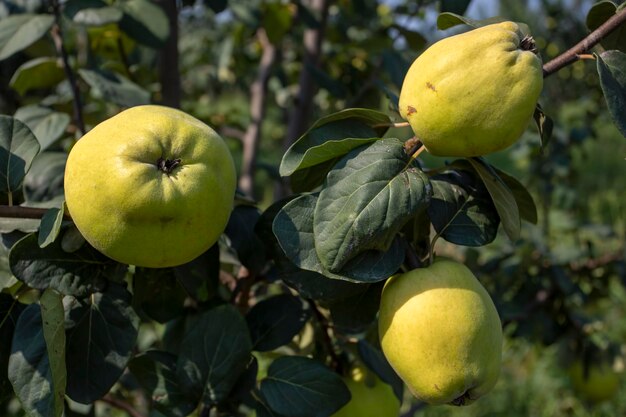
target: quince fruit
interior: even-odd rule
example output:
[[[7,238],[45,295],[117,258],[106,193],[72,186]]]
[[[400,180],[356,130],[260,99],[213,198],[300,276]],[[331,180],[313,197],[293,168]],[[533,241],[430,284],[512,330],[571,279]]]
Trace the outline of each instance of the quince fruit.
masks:
[[[200,121],[179,110],[155,105],[144,105],[130,108],[99,124],[81,138],[71,150],[67,161],[64,180],[65,198],[69,212],[77,228],[90,244],[105,255],[123,263],[155,268],[176,266],[191,261],[211,247],[224,230],[232,210],[236,185],[236,175],[234,163],[227,145],[215,131]]]
[[[458,262],[439,258],[430,266],[413,270],[406,273],[392,276],[385,284],[382,295],[379,316],[379,333],[383,353],[391,365],[410,390],[418,399],[431,404],[467,405],[490,391],[497,381],[501,367],[502,337],[501,323],[495,307],[488,293],[468,268]]]
[[[439,156],[471,157],[491,153],[508,147],[521,136],[532,116],[543,85],[542,63],[536,52],[534,42],[531,37],[522,35],[516,23],[507,21],[482,27],[438,41],[421,54],[412,64],[405,77],[399,99],[400,114],[410,125],[416,136],[431,154]]]
[[[574,390],[586,400],[592,403],[597,403],[608,400],[614,397],[619,389],[620,381],[620,375],[612,368],[611,364],[605,361],[598,363],[588,363],[586,370],[582,360],[576,360],[569,368],[569,374]]]
[[[350,392],[352,397],[350,401],[334,414],[330,417],[398,417],[400,409],[400,401],[395,395],[390,385],[379,379],[377,375],[362,366],[355,366],[350,370],[350,374],[344,380]]]

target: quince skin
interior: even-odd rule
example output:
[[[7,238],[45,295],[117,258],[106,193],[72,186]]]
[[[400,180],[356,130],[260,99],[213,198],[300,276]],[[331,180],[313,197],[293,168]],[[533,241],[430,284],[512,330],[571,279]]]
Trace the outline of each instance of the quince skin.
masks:
[[[438,41],[419,56],[407,72],[399,97],[400,114],[408,122],[417,137],[431,154],[439,156],[471,157],[491,153],[508,147],[521,136],[532,116],[543,85],[542,63],[536,51],[532,37],[522,35],[516,23],[508,21],[482,27]]]

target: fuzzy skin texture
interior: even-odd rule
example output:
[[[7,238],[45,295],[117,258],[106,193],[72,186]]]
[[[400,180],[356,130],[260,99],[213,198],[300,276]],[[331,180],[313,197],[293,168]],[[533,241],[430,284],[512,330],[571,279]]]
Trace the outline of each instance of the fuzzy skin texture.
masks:
[[[488,293],[467,267],[455,261],[439,258],[429,267],[416,269],[390,278],[386,283],[382,293],[379,317],[379,333],[383,352],[389,362],[411,391],[418,399],[431,404],[445,404],[466,405],[490,391],[497,381],[501,367],[502,337],[501,323],[495,307]]]
[[[438,41],[421,54],[413,63],[405,77],[399,99],[400,115],[408,121],[417,137],[431,154],[441,156],[469,157],[483,155],[504,149],[519,139],[531,118],[543,86],[542,61],[534,52],[519,49],[523,36],[515,22],[501,22],[476,29]]]
[[[120,262],[139,266],[159,268],[179,265],[192,260],[212,246],[223,232],[232,210],[236,183],[236,174],[233,159],[225,143],[215,131],[200,121],[179,110],[160,106],[148,105],[130,108],[99,124],[79,140],[70,152],[66,166],[64,182],[66,203],[73,221],[89,243],[104,254]],[[180,158],[180,164],[167,173],[157,168],[158,158],[171,159]]]
[[[400,402],[395,395],[391,386],[383,382],[373,373],[364,368],[359,366],[351,369],[350,376],[343,378],[352,396],[352,400],[330,417],[398,417],[400,410]]]

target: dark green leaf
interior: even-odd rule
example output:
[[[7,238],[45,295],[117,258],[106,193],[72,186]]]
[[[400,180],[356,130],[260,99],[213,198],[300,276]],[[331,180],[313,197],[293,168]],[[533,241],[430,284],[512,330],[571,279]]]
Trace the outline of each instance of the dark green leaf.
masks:
[[[296,334],[300,332],[310,315],[310,311],[303,303],[299,297],[295,297],[289,294],[281,294],[283,295],[274,296],[261,301],[251,308],[246,317],[247,323],[249,328],[254,350],[259,351],[268,351],[273,350],[290,342]]]
[[[341,333],[360,333],[366,330],[372,323],[375,319],[379,309],[381,292],[384,282],[383,281],[365,286],[364,284],[362,292],[328,304],[334,327],[338,329]]]
[[[119,8],[110,6],[104,0],[68,0],[63,7],[63,12],[66,17],[76,23],[88,26],[100,26],[119,21],[122,17],[123,13]]]
[[[62,136],[70,122],[70,116],[64,113],[56,112],[49,108],[37,105],[30,105],[19,108],[13,116],[28,126],[36,137],[42,150],[46,149]]]
[[[39,304],[30,304],[22,313],[17,322],[13,339],[8,366],[8,376],[15,392],[25,410],[30,416],[39,417],[59,417],[56,413],[52,372],[43,332],[41,309]]]
[[[7,371],[9,359],[11,352],[11,343],[18,318],[26,306],[19,302],[8,294],[0,292],[0,342],[0,370],[0,405],[13,395],[13,389],[9,380]]]
[[[62,249],[60,239],[56,240],[44,248],[39,247],[37,234],[29,234],[15,244],[10,250],[9,259],[12,273],[19,279],[33,288],[41,289],[52,288],[64,294],[82,297],[94,292],[103,290],[106,285],[107,278],[117,276],[124,273],[125,268],[119,264],[105,257],[90,246],[85,245],[80,249],[72,253],[67,253]]]
[[[191,399],[185,392],[181,390],[177,380],[176,367],[177,357],[171,353],[152,350],[136,356],[129,363],[129,369],[137,378],[140,384],[151,398],[155,408],[168,417],[183,417],[188,415],[196,408],[199,398]]]
[[[499,22],[505,21],[506,19],[502,17],[494,17],[480,20],[476,20],[464,17],[454,13],[448,12],[444,12],[439,15],[437,19],[437,29],[442,30],[448,29],[455,26],[463,24],[476,28]]]
[[[228,5],[228,0],[207,0],[206,2],[208,6],[212,9],[215,14],[219,13],[225,10]]]
[[[239,377],[229,395],[228,401],[242,402],[249,404],[253,402],[252,392],[255,388],[257,383],[258,368],[259,370],[258,362],[255,356],[251,355],[245,370]]]
[[[42,249],[52,243],[56,239],[60,232],[64,214],[64,204],[59,208],[52,208],[47,210],[42,217],[40,228],[38,235],[38,244]]]
[[[262,269],[265,263],[265,256],[262,243],[254,232],[254,228],[260,216],[259,210],[256,207],[247,205],[237,205],[231,213],[228,223],[224,232],[230,241],[230,246],[235,250],[240,261],[249,271],[256,273]]]
[[[289,30],[292,24],[291,5],[280,2],[269,2],[264,4],[263,10],[262,25],[271,43],[278,44]]]
[[[394,28],[399,31],[406,41],[408,46],[411,51],[418,51],[424,48],[426,44],[426,40],[419,32],[413,31],[402,26],[398,25],[394,25]]]
[[[186,295],[185,291],[178,281],[174,273],[173,268],[163,268],[157,269],[137,267],[133,276],[133,306],[139,311],[145,313],[148,317],[161,323],[164,323],[181,315],[183,312]]]
[[[350,400],[351,396],[349,391],[339,375],[315,360],[306,357],[284,356],[275,360],[269,367],[267,377],[261,381],[261,392],[269,407],[277,413],[292,417],[327,417],[333,414]]]
[[[532,116],[537,126],[540,136],[542,149],[546,147],[552,135],[553,127],[553,122],[551,118],[544,113],[541,107],[538,103]]]
[[[586,25],[591,32],[600,26],[607,20],[616,14],[618,6],[611,1],[600,1],[592,5],[586,17]],[[606,36],[601,39],[600,42],[603,47],[608,50],[612,50],[616,49],[626,53],[626,25],[622,24]]]
[[[80,75],[91,88],[91,93],[94,97],[125,107],[131,107],[150,103],[150,94],[145,90],[133,82],[119,74],[109,73],[111,72],[93,71],[79,68],[78,72]]]
[[[215,244],[209,249],[201,255],[188,263],[175,267],[174,272],[177,278],[186,291],[188,295],[197,301],[204,302],[212,298],[216,295],[219,283],[219,276],[220,260],[219,245]]]
[[[18,120],[8,116],[0,115],[0,192],[7,193],[12,193],[19,189],[25,176],[29,169],[33,159],[39,152],[40,146],[32,132],[25,124]]]
[[[443,12],[449,12],[460,15],[463,15],[471,2],[471,0],[441,0],[441,5],[440,10]]]
[[[608,108],[612,118],[618,129],[625,138],[626,136],[626,54],[618,51],[606,51],[597,56],[597,67],[601,85]]]
[[[401,403],[403,399],[404,386],[403,382],[393,369],[385,357],[382,351],[363,339],[358,341],[357,346],[358,352],[361,359],[369,369],[373,370],[379,377],[383,381],[390,385],[393,389],[394,393]]]
[[[357,282],[375,282],[386,278],[395,273],[400,266],[404,258],[404,252],[399,241],[395,240],[388,252],[374,251],[364,252],[347,263],[340,273],[332,273],[323,267],[317,255],[313,233],[313,217],[314,209],[317,199],[317,195],[304,195],[291,201],[280,210],[273,222],[273,231],[283,252],[292,263],[299,268],[319,273],[329,278]]]
[[[82,300],[71,296],[64,297],[67,330],[66,345],[67,370],[68,374],[67,395],[75,401],[86,404],[91,403],[105,395],[120,377],[132,355],[132,351],[137,337],[139,319],[131,307],[131,294],[119,284],[109,283],[106,292],[93,293],[91,297]]]
[[[30,14],[17,14],[5,17],[0,20],[0,61],[3,60],[24,49],[42,37],[51,27],[54,22],[54,18],[52,15],[42,14],[38,15]]]
[[[317,201],[314,214],[314,236],[316,252],[323,266],[330,271],[336,273],[342,270],[346,263],[365,251],[375,251],[386,252],[391,246],[398,232],[407,221],[428,204],[432,191],[429,181],[416,162],[410,160],[400,140],[391,138],[377,141],[368,146],[354,149],[343,158],[328,175],[326,181]]]
[[[41,57],[30,60],[24,63],[16,70],[11,79],[9,85],[22,96],[29,91],[32,90],[54,87],[65,78],[65,73],[57,58]]]
[[[460,245],[471,246],[480,246],[488,244],[495,239],[500,221],[498,214],[489,193],[480,179],[474,177],[469,171],[453,171],[432,177],[431,181],[434,192],[431,203],[428,208],[428,214],[436,232],[447,241]]]
[[[383,113],[366,109],[347,109],[320,119],[291,146],[285,153],[281,162],[280,171],[281,176],[288,176],[299,170],[309,168],[344,155],[355,147],[374,141],[385,133],[391,123],[389,117]]]
[[[494,168],[498,175],[506,184],[512,192],[519,209],[520,217],[525,220],[533,224],[537,224],[538,219],[537,210],[533,197],[525,187],[517,179],[494,167]]]
[[[252,349],[252,345],[245,320],[233,306],[223,305],[202,313],[184,337],[177,366],[177,373],[182,389],[194,396],[202,396],[204,404],[209,405],[218,403],[227,397],[240,375],[245,369]]]
[[[404,78],[409,68],[411,63],[404,58],[399,52],[393,49],[385,49],[382,54],[382,58],[383,68],[388,75],[395,87],[400,90],[403,84]]]
[[[468,160],[482,180],[490,194],[502,223],[504,231],[510,239],[514,241],[519,238],[521,227],[521,222],[519,210],[514,196],[512,192],[505,182],[501,179],[493,167],[481,159],[477,158],[472,158]]]
[[[63,182],[64,180],[64,173],[67,156],[67,152],[42,152],[35,157],[29,170],[24,179],[23,186],[24,197],[27,203],[36,203],[62,199],[64,194]]]
[[[170,27],[168,17],[160,6],[148,0],[128,0],[120,5],[124,13],[123,17],[119,24],[121,29],[131,37],[140,43],[152,48],[161,48],[170,36]]]
[[[43,331],[51,373],[52,391],[55,417],[62,417],[64,408],[64,402],[67,379],[65,356],[65,342],[64,312],[61,294],[51,289],[46,289],[42,295],[40,301],[43,327]]]

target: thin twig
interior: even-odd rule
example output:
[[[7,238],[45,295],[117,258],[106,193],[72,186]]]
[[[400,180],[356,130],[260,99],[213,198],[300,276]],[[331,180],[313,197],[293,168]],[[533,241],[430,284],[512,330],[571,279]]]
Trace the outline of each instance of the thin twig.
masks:
[[[543,74],[544,78],[556,72],[562,68],[580,59],[582,54],[584,54],[609,34],[626,22],[626,7],[610,18],[599,27],[570,49],[543,65]]]
[[[318,308],[314,300],[312,299],[307,299],[311,309],[322,330],[322,341],[331,359],[330,367],[335,370],[339,369],[341,363],[340,359],[335,350],[329,333],[329,327],[328,322],[326,318]]]
[[[64,71],[69,82],[73,97],[73,101],[74,121],[82,137],[86,133],[82,110],[82,104],[76,78],[70,64],[67,52],[64,45],[63,34],[61,26],[61,12],[58,0],[50,0],[55,19],[55,23],[51,29],[51,34],[58,54],[62,59]]]
[[[107,394],[100,400],[114,407],[127,412],[131,417],[145,417],[143,414],[136,410],[133,406],[121,399],[114,397],[113,395]]]

